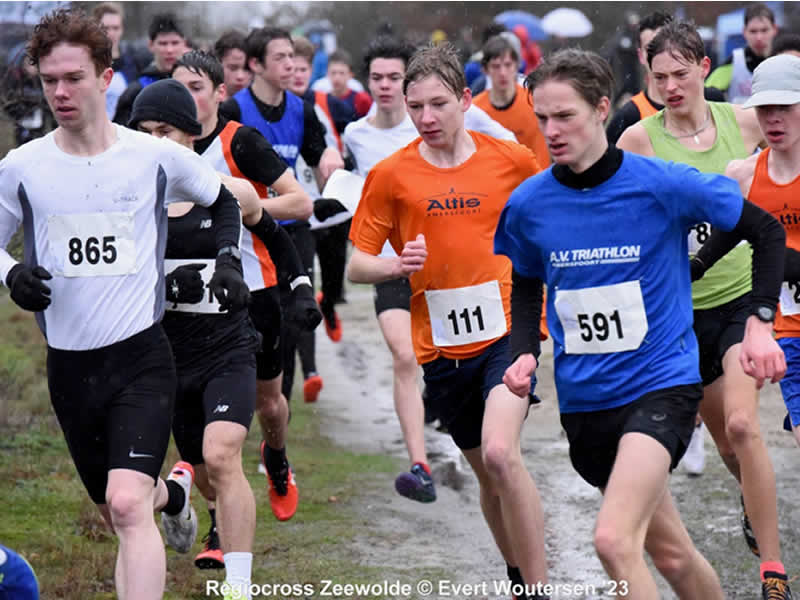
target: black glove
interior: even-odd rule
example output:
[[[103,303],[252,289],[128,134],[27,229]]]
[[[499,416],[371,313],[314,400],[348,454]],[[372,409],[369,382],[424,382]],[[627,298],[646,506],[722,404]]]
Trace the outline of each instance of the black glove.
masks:
[[[204,298],[205,292],[205,288],[203,280],[199,272],[207,266],[201,263],[193,263],[178,267],[170,273],[166,275],[166,297],[168,301],[175,303],[198,303]]]
[[[43,267],[39,266],[32,268],[19,262],[9,271],[6,280],[12,300],[24,310],[36,312],[45,310],[51,303],[51,289],[41,281],[52,279],[52,275]]]
[[[313,291],[310,285],[302,284],[296,287],[291,293],[289,299],[286,314],[287,320],[294,324],[299,328],[308,331],[312,331],[318,326],[322,319],[322,315],[320,311],[317,303],[313,296]]]
[[[348,209],[339,201],[334,199],[321,198],[314,201],[313,208],[313,212],[315,217],[318,221],[323,222],[329,218],[343,212],[347,212]]]
[[[209,283],[209,287],[220,304],[219,312],[237,311],[246,307],[250,299],[249,289],[242,276],[241,261],[228,254],[216,257],[215,271]]]

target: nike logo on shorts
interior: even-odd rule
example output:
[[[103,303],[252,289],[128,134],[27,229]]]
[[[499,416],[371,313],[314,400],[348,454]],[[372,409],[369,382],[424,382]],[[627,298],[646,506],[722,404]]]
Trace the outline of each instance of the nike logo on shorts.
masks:
[[[132,448],[129,452],[129,458],[154,458],[154,456],[150,454],[138,453],[134,452]]]

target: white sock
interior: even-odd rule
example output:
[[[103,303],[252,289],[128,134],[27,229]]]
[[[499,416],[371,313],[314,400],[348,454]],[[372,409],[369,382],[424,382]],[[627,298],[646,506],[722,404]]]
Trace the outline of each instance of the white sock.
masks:
[[[250,590],[252,566],[252,553],[248,552],[230,552],[223,555],[226,572],[226,577],[225,581],[232,586],[237,586],[233,589],[238,589],[242,590],[241,599],[251,600]]]

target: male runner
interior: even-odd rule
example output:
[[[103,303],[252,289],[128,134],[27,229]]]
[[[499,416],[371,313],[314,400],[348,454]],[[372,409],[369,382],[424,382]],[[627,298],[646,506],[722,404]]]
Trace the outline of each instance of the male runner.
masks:
[[[34,313],[48,344],[48,382],[52,403],[79,474],[91,498],[120,539],[115,578],[119,597],[153,600],[163,597],[166,563],[164,547],[152,516],[154,507],[171,515],[168,541],[179,546],[193,534],[189,497],[192,475],[177,464],[166,484],[158,476],[168,445],[176,378],[170,347],[160,323],[164,308],[164,256],[168,202],[189,201],[208,207],[217,225],[215,271],[209,286],[222,307],[232,310],[245,306],[248,296],[237,257],[240,226],[239,206],[212,169],[197,156],[170,142],[157,140],[110,123],[105,112],[105,94],[112,77],[110,41],[97,23],[79,12],[58,10],[41,19],[27,47],[31,62],[38,70],[47,101],[60,126],[53,133],[11,152],[0,164],[0,248],[5,246],[21,222],[25,232],[25,263],[17,263],[6,251],[0,251],[0,279],[9,287],[13,302]]]
[[[675,20],[671,14],[661,11],[657,11],[642,18],[639,24],[639,30],[637,54],[641,65],[645,72],[646,88],[635,95],[614,114],[607,125],[607,135],[610,143],[615,144],[624,131],[630,126],[649,116],[665,108],[650,69],[647,58],[647,47],[662,26]],[[705,100],[724,101],[724,94],[715,87],[705,87],[704,92]]]
[[[252,182],[260,193],[262,205],[273,217],[281,219],[304,219],[310,215],[311,201],[295,179],[291,171],[264,137],[254,129],[219,116],[218,109],[225,92],[222,66],[215,57],[200,51],[193,51],[183,56],[176,64],[172,77],[188,88],[195,101],[202,134],[194,142],[194,149],[222,173],[245,178]],[[242,243],[244,276],[252,293],[250,309],[251,317],[263,340],[257,358],[257,386],[259,402],[270,407],[286,409],[287,403],[281,392],[282,349],[281,328],[285,319],[301,329],[314,328],[318,323],[319,312],[314,304],[309,305],[306,297],[297,297],[306,290],[291,285],[299,274],[287,272],[279,281],[289,290],[283,319],[281,313],[276,268],[266,246],[245,232]],[[297,508],[297,491],[285,452],[285,427],[274,427],[261,411],[259,417],[265,436],[265,447],[277,450],[265,452],[270,505],[277,519],[286,520],[292,517]],[[213,534],[209,533],[208,557],[203,553],[197,557],[201,564],[215,553]],[[287,420],[289,414],[277,415]]]
[[[301,154],[313,171],[322,186],[333,171],[345,165],[337,149],[326,146],[323,128],[316,116],[312,107],[287,90],[294,72],[293,48],[290,34],[284,30],[270,27],[252,30],[246,39],[248,68],[254,73],[253,83],[222,104],[221,111],[225,117],[256,129],[272,144],[276,151],[294,171],[297,156]],[[285,440],[289,411],[288,406],[280,400],[277,404],[259,394],[256,410],[265,435],[264,458],[268,469],[282,465],[281,472],[288,466],[283,446],[272,446],[278,439]],[[282,392],[287,402],[291,397],[295,367],[295,355],[300,329],[287,325],[282,328],[281,335],[283,347],[283,375]],[[314,240],[307,221],[282,221],[281,225],[289,232],[309,275],[313,266]],[[288,301],[288,292],[281,289],[281,303],[285,306]],[[292,476],[288,478],[287,488],[297,490]],[[316,372],[316,366],[308,364],[307,368]],[[275,477],[280,473],[272,472]]]
[[[464,130],[464,115],[472,99],[457,54],[449,43],[422,49],[410,59],[403,83],[408,113],[421,137],[375,166],[370,170],[350,232],[355,248],[348,267],[348,276],[353,282],[376,283],[408,277],[411,289],[410,310],[414,352],[424,371],[427,398],[478,477],[483,514],[506,561],[512,581],[533,584],[547,581],[542,510],[537,489],[522,461],[519,437],[529,405],[528,396],[513,396],[502,383],[502,373],[511,362],[507,333],[511,286],[509,261],[492,254],[491,238],[501,210],[511,190],[539,169],[531,152],[525,147]],[[379,256],[387,239],[399,256]]]
[[[528,97],[521,85],[517,82],[517,74],[519,70],[520,58],[516,48],[503,36],[498,35],[489,39],[483,48],[481,62],[484,71],[492,83],[491,87],[477,95],[474,100],[475,105],[484,110],[489,116],[514,133],[518,141],[533,151],[539,164],[543,167],[550,165],[550,159],[545,141],[535,120],[530,118],[531,112]]]
[[[782,573],[778,530],[776,490],[774,472],[760,429],[758,417],[758,391],[753,379],[746,376],[741,361],[742,342],[750,309],[750,249],[744,244],[736,248],[716,264],[702,279],[693,284],[694,328],[700,346],[700,369],[705,390],[700,412],[726,466],[741,485],[743,510],[742,525],[745,538],[752,552],[762,558],[762,580],[766,585],[765,573]],[[628,128],[619,141],[619,147],[640,154],[688,164],[706,173],[724,173],[730,161],[748,157],[763,138],[754,114],[736,105],[704,101],[703,81],[710,65],[701,39],[692,24],[676,21],[663,26],[648,47],[648,61],[661,96],[667,102],[664,110]],[[694,255],[709,236],[709,226],[701,222],[689,231],[689,252]],[[770,321],[775,318],[766,311],[761,316]]]
[[[183,31],[173,13],[155,15],[152,19],[148,28],[149,43],[148,48],[154,57],[153,62],[142,71],[135,80],[130,83],[119,98],[113,120],[117,124],[127,125],[129,120],[133,103],[137,95],[148,85],[158,80],[168,78],[177,59],[188,49]]]
[[[755,316],[761,308],[777,304],[784,236],[779,224],[761,209],[743,201],[735,183],[724,177],[704,175],[685,165],[643,158],[608,145],[604,129],[613,91],[613,75],[607,62],[591,51],[565,50],[548,57],[527,79],[540,126],[548,142],[555,167],[526,181],[513,193],[502,214],[495,239],[496,252],[509,256],[513,262],[512,315],[512,351],[517,358],[504,379],[518,396],[530,387],[530,376],[537,366],[539,309],[543,280],[549,287],[548,326],[554,341],[555,374],[562,422],[570,444],[570,458],[579,475],[605,493],[594,531],[594,545],[610,580],[619,583],[618,595],[639,599],[660,597],[644,557],[645,548],[680,599],[723,599],[721,584],[710,564],[697,551],[683,525],[668,487],[668,473],[676,466],[689,441],[701,395],[697,345],[693,332],[686,231],[691,224],[708,220],[751,241],[754,247],[753,294],[747,303],[747,330],[740,354],[747,371],[761,386],[765,379],[779,380],[785,370],[782,352],[772,338],[772,326]]]
[[[214,45],[214,54],[222,65],[224,73],[225,93],[224,101],[229,98],[248,86],[252,81],[252,74],[247,68],[245,36],[237,30],[228,30],[219,37]]]

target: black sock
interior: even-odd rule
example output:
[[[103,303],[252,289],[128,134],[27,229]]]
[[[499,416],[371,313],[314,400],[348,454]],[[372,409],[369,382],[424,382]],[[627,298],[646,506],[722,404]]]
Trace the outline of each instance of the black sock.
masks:
[[[519,584],[524,585],[524,581],[522,577],[521,572],[518,567],[512,566],[507,563],[507,575],[512,584]]]
[[[210,517],[211,522],[210,527],[210,531],[215,531],[216,529],[216,524],[215,509],[211,508],[208,509],[208,510]]]
[[[170,516],[174,516],[179,514],[183,508],[185,503],[185,492],[183,487],[175,481],[169,480],[166,483],[168,494],[168,499],[166,505],[160,510]]]
[[[265,446],[265,466],[268,472],[273,473],[279,473],[287,464],[285,447],[280,449],[273,449],[267,443]]]

